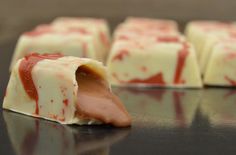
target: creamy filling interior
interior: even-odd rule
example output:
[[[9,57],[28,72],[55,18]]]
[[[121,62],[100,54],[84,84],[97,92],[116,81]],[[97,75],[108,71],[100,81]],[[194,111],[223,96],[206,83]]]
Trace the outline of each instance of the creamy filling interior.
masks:
[[[81,66],[77,69],[76,74],[76,79],[78,83],[78,89],[76,109],[77,109],[76,115],[81,119],[86,120],[97,120],[104,123],[109,124],[111,124],[117,126],[129,126],[131,123],[131,119],[128,113],[118,97],[115,96],[111,91],[103,78],[97,73],[93,71],[93,70],[86,66]]]

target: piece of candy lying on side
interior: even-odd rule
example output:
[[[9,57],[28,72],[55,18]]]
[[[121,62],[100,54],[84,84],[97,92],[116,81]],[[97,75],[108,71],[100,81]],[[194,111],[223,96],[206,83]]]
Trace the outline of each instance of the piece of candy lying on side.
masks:
[[[155,42],[147,40],[138,40],[116,40],[113,45],[107,62],[108,70],[112,85],[125,86],[146,86],[150,87],[154,86],[169,87],[188,87],[197,88],[202,87],[201,79],[196,57],[194,50],[191,45],[185,42],[180,42],[176,41],[170,42]]]
[[[233,41],[218,42],[220,43],[214,45],[212,51],[211,50],[211,55],[208,61],[209,61],[207,67],[206,66],[206,71],[204,75],[204,84],[208,85],[223,86],[236,86],[236,69],[235,71],[236,65],[236,41],[235,39],[233,43]]]
[[[3,108],[28,115],[47,119],[59,122],[63,124],[100,124],[104,123],[120,127],[130,126],[131,120],[129,115],[125,108],[117,97],[112,94],[107,77],[106,68],[99,62],[91,59],[74,57],[70,56],[64,57],[59,54],[45,54],[41,55],[34,53],[18,60],[12,71],[5,98],[4,97]]]

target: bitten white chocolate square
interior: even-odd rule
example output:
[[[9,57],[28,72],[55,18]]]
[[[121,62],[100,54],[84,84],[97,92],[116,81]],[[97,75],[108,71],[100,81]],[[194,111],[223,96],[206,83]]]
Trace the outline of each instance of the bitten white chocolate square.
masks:
[[[59,54],[46,54],[40,55],[36,53],[33,53],[19,60],[14,67],[11,74],[3,104],[3,108],[28,115],[42,118],[58,122],[64,124],[81,124],[79,125],[88,124],[102,124],[100,123],[111,124],[117,126],[129,126],[131,122],[129,115],[125,108],[119,100],[119,99],[112,94],[107,76],[106,68],[102,64],[102,63],[91,59],[74,57],[70,56],[64,57]]]

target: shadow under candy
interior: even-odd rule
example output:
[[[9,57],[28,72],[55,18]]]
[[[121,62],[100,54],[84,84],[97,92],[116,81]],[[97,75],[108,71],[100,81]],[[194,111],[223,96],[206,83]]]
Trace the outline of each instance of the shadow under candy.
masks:
[[[8,111],[4,110],[3,113],[4,119],[7,127],[8,135],[11,141],[13,147],[17,155],[51,155],[56,154],[60,155],[97,154],[101,155],[102,154],[109,154],[109,150],[110,146],[128,136],[131,128],[114,128],[110,126],[100,125],[102,126],[70,126],[62,125],[57,123],[35,118],[26,116]]]

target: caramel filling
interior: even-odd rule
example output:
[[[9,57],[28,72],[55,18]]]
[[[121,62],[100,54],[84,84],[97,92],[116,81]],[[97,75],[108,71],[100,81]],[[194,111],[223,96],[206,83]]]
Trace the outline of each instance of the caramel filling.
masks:
[[[77,106],[76,105],[77,110],[77,114],[84,119],[94,118],[98,120],[107,124],[111,124],[115,126],[123,127],[128,126],[131,124],[131,119],[128,113],[119,98],[114,95],[109,88],[104,80],[96,73],[87,67],[86,66],[82,66],[80,67],[79,67],[76,73],[76,78],[78,83]]]

